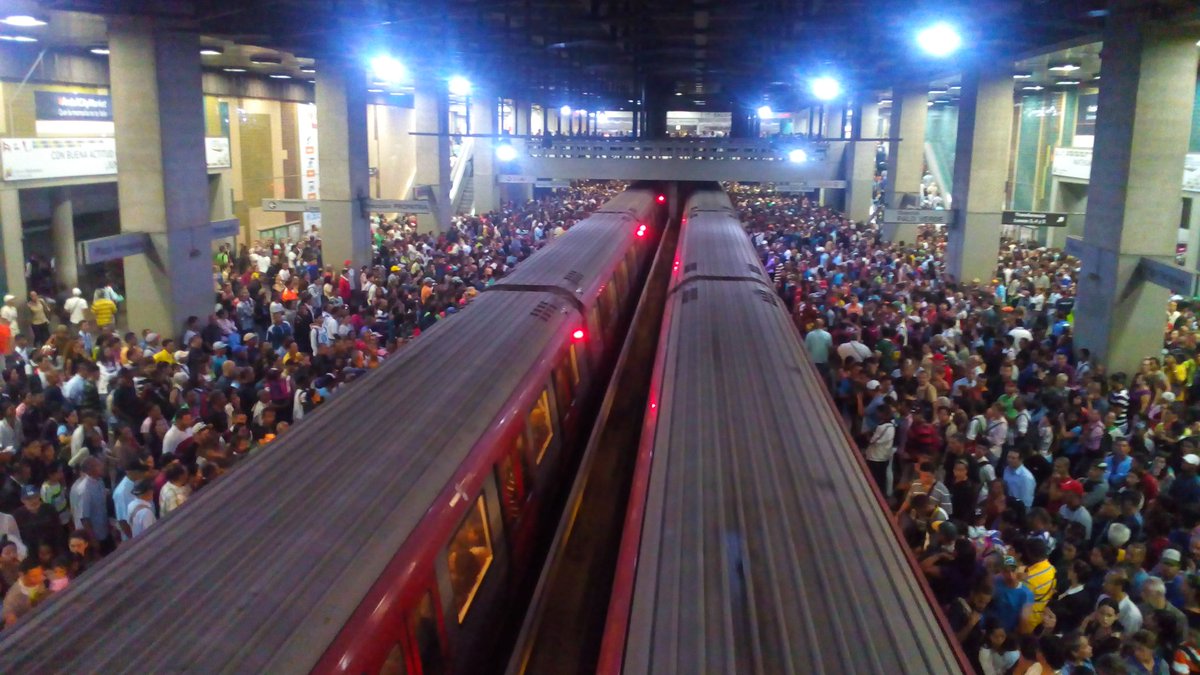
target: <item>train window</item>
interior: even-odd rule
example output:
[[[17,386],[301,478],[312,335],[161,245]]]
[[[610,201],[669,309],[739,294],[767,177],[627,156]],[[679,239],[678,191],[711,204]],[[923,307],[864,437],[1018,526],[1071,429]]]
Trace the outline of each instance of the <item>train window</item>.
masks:
[[[572,380],[572,385],[578,385],[580,381],[580,374],[576,349],[574,344],[569,345],[569,358]]]
[[[422,675],[442,675],[446,671],[444,655],[440,637],[439,624],[431,591],[427,590],[414,610],[410,614],[408,620],[411,633],[417,649]]]
[[[612,297],[612,284],[608,283],[602,290],[598,302],[601,326],[602,330],[606,332],[611,331],[614,321],[614,302]]]
[[[392,648],[379,672],[379,675],[407,675],[407,670],[404,653],[401,643],[397,643]]]
[[[621,263],[618,267],[616,277],[619,283],[621,289],[630,289],[626,263],[623,259]]]
[[[512,450],[502,458],[497,467],[498,481],[501,487],[501,503],[505,525],[511,529],[520,515],[522,507],[528,494],[528,489],[526,483],[529,473],[526,461],[526,442],[523,428],[518,434],[514,442]]]
[[[450,543],[448,557],[448,563],[451,588],[459,622],[463,622],[472,602],[493,559],[493,551],[483,495],[477,498],[473,507],[469,510]]]
[[[571,406],[573,399],[573,393],[568,370],[569,366],[565,359],[556,367],[554,371],[555,388],[560,420],[564,417]]]
[[[549,394],[547,390],[543,390],[528,417],[528,423],[531,433],[531,438],[536,455],[536,463],[540,464],[545,453],[551,443],[553,436],[552,422],[550,413]]]

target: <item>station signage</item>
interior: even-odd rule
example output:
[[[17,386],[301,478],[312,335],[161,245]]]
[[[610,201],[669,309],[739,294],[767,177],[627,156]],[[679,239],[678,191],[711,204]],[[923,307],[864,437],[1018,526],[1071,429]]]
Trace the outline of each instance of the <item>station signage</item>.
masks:
[[[142,232],[134,232],[83,241],[78,243],[78,257],[83,264],[92,264],[109,261],[144,253],[150,248],[150,237],[148,233]]]
[[[499,175],[497,178],[497,182],[501,184],[536,184],[538,179],[534,176],[512,175]]]
[[[235,237],[240,233],[241,226],[238,218],[224,219],[226,220],[214,221],[211,224],[211,237],[214,239],[219,239]]]
[[[53,121],[112,121],[111,98],[107,95],[45,91],[34,91],[36,120]]]
[[[313,213],[320,213],[320,200],[290,199],[263,199],[261,205],[262,210],[268,212],[290,212]]]
[[[364,208],[365,212],[387,213],[432,214],[431,204],[426,200],[403,200],[369,199],[364,201]]]
[[[1001,224],[1008,225],[1043,227],[1067,227],[1067,214],[1063,213],[1020,211],[1003,211]]]
[[[535,181],[534,186],[538,188],[571,188],[571,181],[566,179],[539,179]]]
[[[0,164],[4,181],[37,180],[117,174],[115,138],[47,138],[43,139],[9,138],[0,140]]]
[[[951,225],[954,221],[954,210],[909,209],[884,209],[884,224],[932,224]]]

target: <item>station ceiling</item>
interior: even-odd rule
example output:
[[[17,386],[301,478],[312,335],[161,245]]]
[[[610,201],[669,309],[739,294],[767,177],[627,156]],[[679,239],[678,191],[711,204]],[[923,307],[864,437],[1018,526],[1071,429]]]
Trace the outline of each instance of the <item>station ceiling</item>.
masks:
[[[831,73],[855,91],[883,90],[902,82],[931,82],[963,68],[963,60],[935,60],[920,53],[913,38],[920,27],[941,19],[959,26],[966,44],[957,59],[1017,61],[1043,51],[1096,41],[1103,26],[1106,0],[664,0],[42,0],[35,4],[44,11],[60,10],[110,14],[145,14],[198,33],[227,47],[227,55],[264,47],[286,53],[284,64],[318,62],[332,55],[391,53],[415,71],[442,76],[461,74],[496,91],[552,105],[618,109],[646,96],[675,96],[671,109],[728,110],[735,103],[753,106],[765,101],[780,108],[805,104],[807,77]],[[1141,7],[1165,16],[1199,11],[1193,0],[1143,0]]]

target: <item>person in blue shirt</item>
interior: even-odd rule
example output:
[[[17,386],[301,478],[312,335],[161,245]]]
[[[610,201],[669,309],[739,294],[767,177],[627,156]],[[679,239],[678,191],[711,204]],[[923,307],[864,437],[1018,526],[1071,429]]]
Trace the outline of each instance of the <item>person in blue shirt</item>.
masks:
[[[1018,450],[1009,450],[1007,457],[1007,465],[1003,474],[1003,480],[1008,494],[1022,502],[1027,509],[1032,508],[1036,486],[1036,481],[1031,472],[1023,464],[1021,454]]]
[[[1127,439],[1122,438],[1116,440],[1113,446],[1113,452],[1104,459],[1107,465],[1105,476],[1111,487],[1120,487],[1124,484],[1125,478],[1129,473],[1132,467],[1132,459],[1130,455],[1130,445]]]
[[[1184,456],[1180,468],[1180,473],[1172,483],[1168,491],[1169,496],[1180,504],[1197,503],[1200,499],[1200,478],[1196,475],[1200,467],[1200,456],[1188,453]]]
[[[1017,574],[1017,562],[1012,556],[1004,556],[1002,571],[995,577],[994,590],[992,600],[988,607],[987,616],[1010,633],[1016,632],[1021,623],[1023,617],[1031,614],[1035,598],[1032,590],[1021,582]]]

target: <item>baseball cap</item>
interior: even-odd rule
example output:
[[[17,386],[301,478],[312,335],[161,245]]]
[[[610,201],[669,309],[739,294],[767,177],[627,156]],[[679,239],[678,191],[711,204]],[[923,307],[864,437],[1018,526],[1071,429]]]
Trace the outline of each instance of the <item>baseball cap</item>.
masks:
[[[257,336],[255,333],[249,332],[243,335],[242,339],[243,343],[247,343],[253,340],[257,340]]]
[[[1017,564],[1016,559],[1012,556],[1005,556],[1003,559],[1003,566],[1009,569],[1016,569],[1018,565]]]
[[[1061,482],[1059,486],[1061,490],[1082,496],[1085,491],[1083,485],[1078,481],[1073,479],[1069,479]]]
[[[206,423],[201,421],[194,424],[191,428],[192,433],[194,434],[209,428],[209,427]]]
[[[1200,456],[1193,454],[1188,454],[1183,457],[1184,463],[1194,466],[1200,466]]]
[[[141,496],[147,494],[152,493],[154,488],[154,484],[152,480],[147,478],[139,481],[135,484],[131,490],[131,494],[135,496]]]
[[[282,303],[276,302],[272,302],[270,305],[270,314],[282,313],[284,311],[284,307]]]
[[[228,345],[222,341],[218,341],[213,344],[213,350],[220,350],[227,349]]]
[[[1177,566],[1181,565],[1182,557],[1179,550],[1173,548],[1169,548],[1164,550],[1160,558],[1161,562],[1173,564]]]
[[[31,484],[23,486],[21,493],[21,499],[27,499],[33,498],[39,496],[39,491],[36,485]]]
[[[879,380],[871,380],[867,382],[866,387],[867,390],[872,391],[877,389],[881,386]]]

